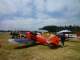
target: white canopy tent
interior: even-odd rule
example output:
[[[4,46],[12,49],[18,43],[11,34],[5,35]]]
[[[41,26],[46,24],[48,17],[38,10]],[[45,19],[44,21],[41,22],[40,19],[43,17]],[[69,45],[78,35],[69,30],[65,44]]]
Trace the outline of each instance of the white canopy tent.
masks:
[[[57,34],[66,33],[70,33],[72,31],[68,30],[63,30],[58,32],[57,33]]]

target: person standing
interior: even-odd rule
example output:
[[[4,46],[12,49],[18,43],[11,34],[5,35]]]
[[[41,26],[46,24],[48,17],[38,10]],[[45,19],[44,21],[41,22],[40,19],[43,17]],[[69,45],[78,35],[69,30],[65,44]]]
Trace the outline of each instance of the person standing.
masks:
[[[65,34],[63,33],[60,34],[60,35],[62,47],[64,47],[65,38]]]

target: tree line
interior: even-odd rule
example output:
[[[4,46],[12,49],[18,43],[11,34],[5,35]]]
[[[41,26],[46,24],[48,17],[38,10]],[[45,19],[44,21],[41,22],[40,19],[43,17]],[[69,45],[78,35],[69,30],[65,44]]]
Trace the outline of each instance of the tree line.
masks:
[[[59,26],[52,25],[48,26],[45,26],[39,29],[42,30],[48,30],[50,32],[57,32],[62,30],[66,30],[66,29],[71,31],[74,32],[80,32],[80,26],[74,25],[73,27],[72,25],[66,26]]]

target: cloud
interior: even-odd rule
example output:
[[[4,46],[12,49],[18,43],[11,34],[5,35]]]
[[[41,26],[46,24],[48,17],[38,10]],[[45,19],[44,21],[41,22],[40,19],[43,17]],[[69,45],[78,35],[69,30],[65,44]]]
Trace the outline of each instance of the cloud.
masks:
[[[78,0],[74,1],[76,0],[49,0],[51,1],[48,0],[47,5],[47,11],[50,16],[60,18],[60,17],[63,18],[71,18],[76,15],[80,13],[80,1]]]
[[[10,29],[15,30],[13,29],[17,29],[21,30],[20,29],[26,30],[30,29],[28,30],[32,29],[30,30],[35,30],[41,27],[48,25],[66,25],[75,24],[80,25],[79,23],[80,21],[79,22],[80,16],[80,1],[78,0],[0,0],[0,29]]]
[[[60,22],[56,22],[59,20],[57,19],[50,18],[46,19],[45,17],[44,21],[42,17],[42,19],[38,19],[36,20],[32,18],[26,18],[28,19],[22,18],[16,18],[12,20],[3,20],[0,25],[0,29],[6,30],[10,29],[8,30],[16,30],[14,29],[19,30],[37,30],[37,29],[47,25],[61,25],[61,23],[62,23],[66,20],[62,20],[64,21],[59,24],[58,23]]]
[[[30,17],[30,19],[19,18],[15,18],[17,19],[9,20],[3,20],[0,25],[0,29],[6,30],[10,29],[8,30],[16,30],[14,29],[18,30],[22,29],[20,30],[25,29],[27,29],[25,30],[29,29],[29,25],[33,23],[33,21]]]
[[[11,16],[9,15],[21,17],[28,16],[32,16],[32,7],[31,2],[32,4],[31,0],[12,0],[14,1],[10,0],[0,0],[0,15],[4,15],[4,16],[8,15]]]
[[[15,4],[8,0],[0,0],[0,14],[6,14],[15,13],[16,11],[16,6],[13,5]]]

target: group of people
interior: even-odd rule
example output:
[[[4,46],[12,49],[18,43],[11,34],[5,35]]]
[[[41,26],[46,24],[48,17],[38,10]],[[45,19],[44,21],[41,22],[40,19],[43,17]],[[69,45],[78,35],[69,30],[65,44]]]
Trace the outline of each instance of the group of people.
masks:
[[[60,42],[61,42],[61,46],[63,47],[64,46],[65,36],[64,34],[60,34],[56,35],[52,33],[46,33],[46,35],[45,35],[41,33],[35,33],[28,31],[30,32],[25,32],[25,33],[24,37],[23,34],[21,32],[17,33],[11,33],[12,37],[12,40],[14,38],[18,38],[19,39],[24,38],[28,40],[32,40],[38,44],[43,45],[47,45],[51,47],[58,47]]]

